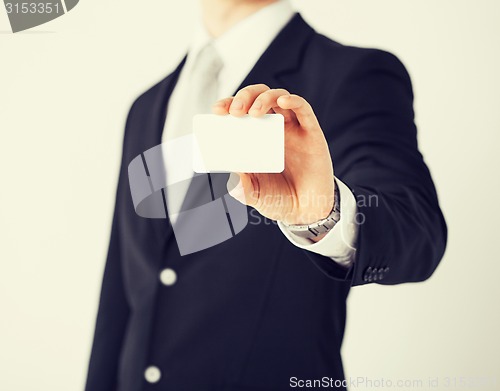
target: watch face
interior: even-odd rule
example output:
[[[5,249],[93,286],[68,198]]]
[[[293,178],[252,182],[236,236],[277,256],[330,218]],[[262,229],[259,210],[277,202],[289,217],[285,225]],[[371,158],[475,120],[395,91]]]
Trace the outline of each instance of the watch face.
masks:
[[[79,0],[53,0],[49,1],[31,0],[4,0],[5,7],[11,28],[14,33],[32,28],[41,25],[57,18],[63,15],[75,7]]]

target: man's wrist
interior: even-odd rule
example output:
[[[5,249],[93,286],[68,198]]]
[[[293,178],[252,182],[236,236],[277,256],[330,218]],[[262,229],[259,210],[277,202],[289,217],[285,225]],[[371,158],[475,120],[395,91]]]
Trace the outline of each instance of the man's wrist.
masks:
[[[310,239],[316,242],[322,239],[340,220],[340,194],[336,183],[334,180],[334,200],[333,207],[328,216],[310,224],[288,224],[283,222],[284,226],[293,234],[300,237]]]

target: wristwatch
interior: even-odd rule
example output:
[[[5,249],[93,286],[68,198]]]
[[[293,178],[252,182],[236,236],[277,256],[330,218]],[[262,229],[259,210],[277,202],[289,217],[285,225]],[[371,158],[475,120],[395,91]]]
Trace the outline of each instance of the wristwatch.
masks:
[[[310,239],[316,237],[329,231],[337,224],[340,219],[340,196],[337,184],[334,181],[334,205],[332,210],[330,214],[325,218],[311,224],[303,225],[291,225],[283,223],[289,232],[300,237]]]

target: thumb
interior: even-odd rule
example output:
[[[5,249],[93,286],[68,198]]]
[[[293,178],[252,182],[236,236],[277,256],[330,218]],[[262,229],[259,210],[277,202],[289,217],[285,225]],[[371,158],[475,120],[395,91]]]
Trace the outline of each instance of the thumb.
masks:
[[[256,199],[254,193],[254,188],[249,174],[241,173],[231,173],[229,179],[227,183],[227,189],[229,194],[234,198],[240,202],[246,205],[252,206],[256,204]]]

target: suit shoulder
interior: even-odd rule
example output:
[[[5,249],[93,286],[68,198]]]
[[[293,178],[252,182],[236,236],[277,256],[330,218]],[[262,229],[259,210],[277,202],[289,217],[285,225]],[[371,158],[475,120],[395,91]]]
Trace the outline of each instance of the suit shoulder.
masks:
[[[139,107],[146,106],[150,106],[157,100],[161,93],[165,89],[165,85],[169,83],[175,72],[173,72],[157,83],[150,87],[145,91],[140,94],[133,102],[130,110],[131,112]]]
[[[397,56],[387,51],[375,48],[369,48],[344,45],[318,33],[313,36],[309,46],[310,54],[317,58],[318,56],[322,56],[322,63],[334,66],[338,70],[344,70],[348,73],[352,71],[361,71],[375,68],[389,70],[403,75],[408,76],[406,68]]]
[[[185,64],[186,56],[185,56],[171,73],[139,95],[132,104],[129,114],[139,108],[149,107],[153,107],[155,102],[156,103],[161,101],[164,94],[168,89],[168,86],[178,77],[183,66]]]

